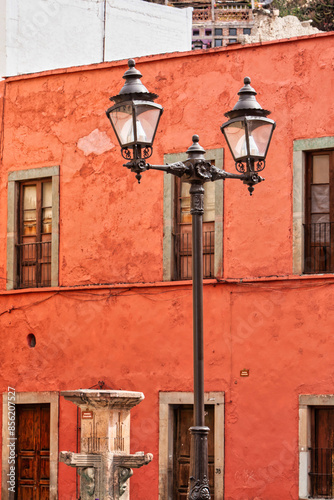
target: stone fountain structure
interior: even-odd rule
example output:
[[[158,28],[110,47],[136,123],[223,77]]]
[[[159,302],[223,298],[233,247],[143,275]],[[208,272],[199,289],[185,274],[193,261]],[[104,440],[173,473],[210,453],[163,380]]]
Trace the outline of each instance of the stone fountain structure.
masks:
[[[64,451],[60,453],[60,461],[72,467],[77,468],[80,476],[80,486],[81,500],[129,500],[130,496],[127,480],[131,477],[133,468],[138,468],[149,463],[154,455],[141,452],[130,454],[130,410],[144,399],[144,395],[139,392],[81,389],[83,390],[64,391],[60,394],[78,406],[81,411],[81,452],[77,453]]]

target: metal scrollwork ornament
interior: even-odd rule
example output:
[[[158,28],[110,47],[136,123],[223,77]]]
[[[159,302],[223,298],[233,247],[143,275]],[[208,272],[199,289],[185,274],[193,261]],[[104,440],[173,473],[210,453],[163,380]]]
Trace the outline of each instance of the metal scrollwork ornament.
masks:
[[[236,162],[235,165],[237,171],[241,173],[245,173],[246,172],[246,168],[244,164],[241,162]]]
[[[199,161],[194,164],[194,171],[196,175],[200,180],[207,181],[211,180],[212,175],[211,174],[211,163],[208,161]]]
[[[166,172],[172,174],[176,176],[181,177],[184,175],[189,175],[189,170],[191,169],[182,162],[174,162],[176,163],[166,165]]]
[[[131,160],[132,158],[131,152],[129,148],[125,147],[127,148],[122,148],[121,151],[122,157],[127,160]]]
[[[153,148],[150,146],[145,146],[143,150],[142,149],[142,154],[143,158],[147,159],[147,158],[151,157],[153,152]]]
[[[258,172],[263,171],[265,167],[265,160],[261,160],[256,163],[256,167],[255,171]]]
[[[203,476],[203,481],[197,480],[191,489],[189,493],[189,500],[211,500],[211,497],[209,487],[209,482],[206,476]]]

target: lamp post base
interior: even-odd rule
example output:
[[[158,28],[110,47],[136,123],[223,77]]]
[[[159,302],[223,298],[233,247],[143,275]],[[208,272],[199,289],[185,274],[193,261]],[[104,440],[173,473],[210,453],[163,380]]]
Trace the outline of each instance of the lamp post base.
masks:
[[[188,500],[211,500],[210,489],[209,491],[208,468],[208,444],[207,437],[210,429],[205,426],[190,427],[191,437],[191,453],[190,476],[189,483]]]

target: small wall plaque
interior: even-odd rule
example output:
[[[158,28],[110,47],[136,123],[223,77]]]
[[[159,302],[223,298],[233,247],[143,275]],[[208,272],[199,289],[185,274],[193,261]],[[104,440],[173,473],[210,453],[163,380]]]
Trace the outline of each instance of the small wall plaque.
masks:
[[[81,415],[82,419],[93,419],[93,412],[91,411],[82,411],[82,414]]]
[[[249,377],[249,369],[244,369],[240,371],[240,376],[243,377]]]

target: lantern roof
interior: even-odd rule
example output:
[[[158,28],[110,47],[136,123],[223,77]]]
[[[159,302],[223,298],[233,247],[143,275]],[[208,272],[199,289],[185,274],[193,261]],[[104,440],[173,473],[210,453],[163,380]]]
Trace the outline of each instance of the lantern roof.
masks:
[[[148,100],[153,101],[159,96],[153,93],[149,92],[140,80],[142,78],[142,74],[135,67],[135,61],[132,59],[128,59],[128,65],[129,69],[124,73],[123,78],[125,80],[125,84],[117,95],[109,98],[117,104],[120,102],[132,99]]]
[[[225,116],[231,119],[236,117],[250,115],[255,116],[259,116],[264,117],[269,115],[270,111],[263,109],[256,99],[257,93],[254,88],[250,85],[251,81],[250,77],[244,77],[244,86],[240,89],[238,93],[239,97],[238,101],[232,110],[225,113]]]

